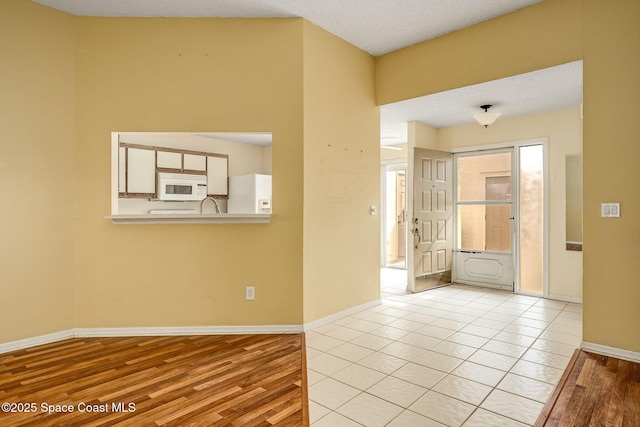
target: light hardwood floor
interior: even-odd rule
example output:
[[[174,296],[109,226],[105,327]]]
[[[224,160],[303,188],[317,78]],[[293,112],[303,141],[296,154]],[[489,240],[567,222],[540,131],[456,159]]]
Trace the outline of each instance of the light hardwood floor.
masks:
[[[73,339],[0,355],[0,402],[7,402],[0,414],[0,426],[107,426],[301,426],[308,425],[304,335],[247,335]]]

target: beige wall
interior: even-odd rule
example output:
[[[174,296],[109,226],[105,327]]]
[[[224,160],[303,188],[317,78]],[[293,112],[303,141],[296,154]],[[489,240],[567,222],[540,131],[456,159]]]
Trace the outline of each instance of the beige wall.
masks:
[[[304,111],[304,321],[309,322],[379,298],[379,251],[380,243],[379,216],[369,216],[369,206],[379,204],[379,113],[374,101],[374,58],[310,23],[304,22]]]
[[[376,58],[376,101],[380,105],[502,78],[581,59],[582,36],[581,27],[582,0],[546,0],[539,3],[450,34],[405,48]]]
[[[640,324],[640,287],[638,283],[640,275],[640,189],[640,169],[637,164],[640,157],[640,122],[638,118],[640,114],[640,52],[640,2],[620,0],[611,1],[585,0],[584,5],[584,211],[584,339],[589,342],[640,351],[640,327],[634,326]],[[599,217],[602,202],[621,202],[621,217],[617,219]]]
[[[210,325],[297,324],[302,322],[302,55],[301,20],[167,19],[78,18],[76,155],[77,161],[76,192],[85,196],[76,200],[76,247],[81,249],[75,255],[76,315],[77,327],[185,326]],[[269,225],[228,224],[206,225],[113,225],[101,217],[110,211],[108,189],[110,185],[109,140],[111,131],[213,131],[273,132],[273,218]],[[256,286],[256,301],[245,302],[244,289],[248,285]]]
[[[12,265],[4,277],[16,281],[2,313],[6,321],[22,320],[20,327],[3,330],[0,343],[71,328],[224,325],[297,325],[379,298],[378,216],[369,216],[369,205],[378,203],[379,114],[374,101],[374,58],[301,19],[132,19],[72,17],[23,0],[2,3],[6,38],[24,41],[8,54],[19,56],[10,68],[3,68],[2,84],[13,89],[10,121],[16,124],[6,136],[19,144],[4,146],[6,160],[33,171],[32,186],[44,189],[40,199],[18,195],[33,215],[18,214],[5,235],[15,237],[13,246],[2,246],[2,264]],[[271,164],[274,208],[271,224],[187,225],[114,225],[102,217],[110,212],[110,133],[115,132],[273,132],[273,147],[262,150],[262,165]],[[306,197],[306,244],[303,252],[303,186],[316,197]],[[256,286],[256,302],[244,301],[244,286]],[[303,82],[303,51],[311,51],[305,58]],[[346,246],[344,236],[354,236]],[[59,188],[73,189],[60,195]],[[34,95],[26,103],[24,93]],[[303,265],[307,282],[303,287]],[[38,32],[29,27],[35,21]],[[303,90],[309,94],[303,104]]]
[[[548,0],[469,28],[377,58],[377,103],[383,104],[531,71],[580,59],[584,60],[584,279],[584,341],[640,352],[640,328],[627,327],[640,323],[640,288],[637,284],[640,224],[636,221],[640,208],[637,186],[619,184],[640,182],[640,170],[635,164],[640,155],[637,139],[640,124],[636,119],[640,113],[640,79],[640,46],[637,42],[640,32],[637,22],[640,11],[640,3],[626,0],[603,2],[596,0]],[[606,201],[620,201],[622,216],[619,220],[599,218],[599,204]],[[493,48],[482,50],[478,44],[488,42]]]
[[[0,178],[4,182],[0,226],[0,329],[0,343],[69,329],[73,327],[73,283],[72,279],[74,174],[74,132],[75,38],[73,20],[67,15],[21,0],[3,0],[0,4],[0,114]]]
[[[414,121],[408,123],[408,131],[407,129],[408,136],[409,156],[411,165],[413,165],[413,148],[438,149],[438,129],[419,122]]]
[[[2,342],[78,326],[167,326],[213,324],[290,324],[342,309],[343,304],[330,305],[321,290],[323,274],[337,257],[328,258],[323,270],[315,259],[304,274],[316,281],[305,289],[304,308],[320,297],[319,310],[303,314],[303,179],[336,165],[345,158],[326,154],[303,163],[303,150],[319,150],[346,127],[360,136],[337,138],[344,148],[363,147],[363,163],[352,167],[368,177],[370,164],[374,162],[376,190],[370,200],[377,200],[379,149],[367,151],[369,135],[359,135],[365,128],[377,139],[377,121],[370,118],[369,100],[375,92],[378,105],[584,59],[584,340],[640,352],[640,329],[628,326],[639,324],[638,247],[640,199],[635,181],[640,183],[639,152],[640,79],[639,25],[640,3],[627,0],[548,0],[512,13],[375,59],[376,91],[366,87],[374,74],[371,57],[307,25],[302,20],[128,19],[71,18],[25,0],[5,0],[0,3],[1,34],[3,39],[1,68],[3,136],[1,174],[21,177],[33,188],[44,188],[37,197],[15,194],[15,203],[25,211],[6,212],[2,227],[2,275],[6,288],[1,308],[3,323],[13,325],[2,330]],[[274,216],[270,226],[228,225],[115,226],[101,218],[109,209],[109,132],[114,131],[210,131],[213,125],[220,131],[273,131]],[[340,197],[353,195],[333,191],[340,178],[305,196],[334,202],[328,216],[346,236],[363,239],[355,257],[368,258],[367,245],[375,247],[372,260],[338,267],[348,280],[357,276],[360,284],[377,278],[378,218],[366,217],[370,187],[350,174],[346,182],[361,190],[352,211],[338,208]],[[354,285],[344,307],[375,298],[372,287]],[[621,202],[622,218],[600,219],[599,204],[606,201]],[[331,111],[350,111],[351,125],[340,124],[347,118],[331,116],[330,127],[319,124]],[[247,283],[257,286],[257,300],[249,304],[242,299]],[[310,105],[309,129],[303,129],[303,98]],[[318,96],[314,101],[303,96],[303,49],[305,53],[304,89]],[[165,267],[168,260],[182,262],[186,269],[179,271]],[[318,213],[305,227],[326,225]],[[339,88],[353,95],[341,106]],[[310,49],[316,43],[336,49],[324,52]],[[337,61],[331,70],[324,58],[344,60],[351,68]],[[309,66],[314,63],[331,74],[321,75]],[[74,194],[58,192],[75,182]],[[305,212],[320,203],[304,205]],[[74,296],[75,312],[68,298]],[[493,48],[480,48],[487,41]]]

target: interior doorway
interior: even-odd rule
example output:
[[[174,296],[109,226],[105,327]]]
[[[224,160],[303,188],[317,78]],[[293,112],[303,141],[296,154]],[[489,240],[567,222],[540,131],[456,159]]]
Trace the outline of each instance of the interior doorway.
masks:
[[[383,259],[382,266],[388,268],[406,269],[407,265],[407,217],[406,194],[406,183],[407,171],[406,164],[388,164],[384,166],[383,177],[383,200],[384,204],[383,227]]]

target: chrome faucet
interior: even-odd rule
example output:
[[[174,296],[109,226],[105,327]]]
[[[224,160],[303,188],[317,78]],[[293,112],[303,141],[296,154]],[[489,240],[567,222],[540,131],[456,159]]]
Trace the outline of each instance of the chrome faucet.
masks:
[[[204,213],[203,212],[203,207],[204,203],[208,200],[210,200],[214,203],[216,212],[217,213],[222,214],[221,209],[217,200],[213,197],[206,197],[201,201],[200,206],[200,214]]]

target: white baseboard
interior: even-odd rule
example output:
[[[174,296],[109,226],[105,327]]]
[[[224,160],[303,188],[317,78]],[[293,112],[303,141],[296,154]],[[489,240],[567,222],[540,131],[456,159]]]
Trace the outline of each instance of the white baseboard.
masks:
[[[68,330],[66,330],[29,338],[19,340],[0,344],[0,354],[15,351],[59,341],[75,337],[73,328]]]
[[[308,323],[304,324],[304,332],[309,331],[316,328],[333,322],[340,319],[370,308],[377,306],[381,304],[381,299],[376,299],[376,300],[357,306],[339,312]]]
[[[630,350],[626,350],[608,346],[583,341],[581,344],[581,348],[584,350],[602,355],[616,357],[616,358],[630,361],[635,362],[640,362],[640,352],[635,352]]]
[[[229,335],[252,334],[285,334],[302,333],[304,328],[300,325],[245,325],[241,326],[205,326],[183,327],[133,327],[111,328],[76,328],[74,337],[118,337],[141,336],[175,336],[198,335]]]
[[[582,297],[560,296],[562,295],[548,295],[548,299],[556,300],[566,302],[580,304],[584,303]]]
[[[241,326],[207,326],[185,327],[147,327],[115,328],[77,328],[0,344],[0,354],[24,349],[72,338],[109,337],[156,336],[214,335],[268,334],[290,334],[301,333],[305,330],[302,325],[246,325]]]

